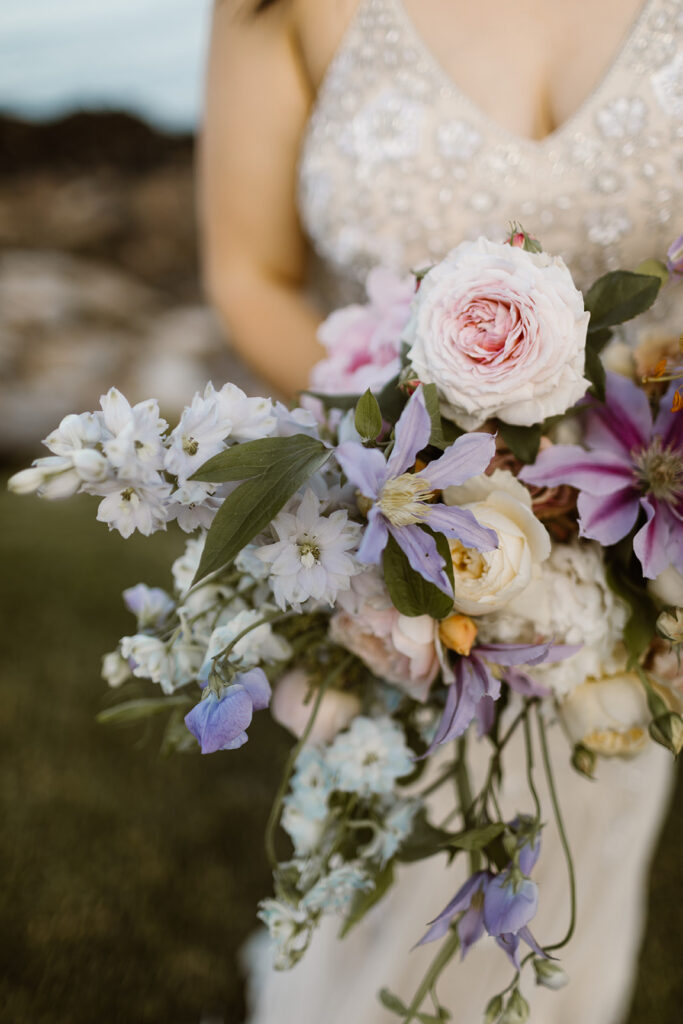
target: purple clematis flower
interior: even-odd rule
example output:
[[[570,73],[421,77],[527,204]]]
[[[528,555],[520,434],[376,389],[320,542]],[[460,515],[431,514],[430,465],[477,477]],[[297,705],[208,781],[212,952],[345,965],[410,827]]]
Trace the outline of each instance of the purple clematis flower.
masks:
[[[425,406],[422,389],[418,388],[410,398],[396,425],[394,447],[387,461],[378,449],[368,449],[355,442],[347,442],[338,446],[334,454],[346,476],[372,504],[368,513],[368,523],[357,556],[360,562],[378,564],[390,534],[403,550],[412,568],[448,594],[452,594],[452,588],[434,539],[420,524],[427,525],[436,532],[461,541],[464,545],[482,551],[491,550],[499,545],[495,531],[481,526],[469,510],[430,501],[434,493],[450,485],[458,485],[485,470],[495,453],[495,440],[491,434],[471,433],[458,438],[442,455],[419,472],[408,472],[414,464],[417,453],[427,446],[431,432],[431,421]]]
[[[271,687],[262,669],[256,668],[236,675],[234,682],[225,689],[220,697],[211,689],[207,688],[202,699],[185,717],[186,726],[199,742],[203,754],[239,748],[247,742],[247,728],[251,721],[254,710],[262,710],[268,707],[271,695]]]
[[[654,578],[671,565],[683,573],[683,416],[671,410],[675,385],[663,397],[654,423],[646,394],[633,381],[614,373],[607,373],[606,404],[591,403],[584,436],[589,450],[573,445],[558,445],[541,452],[533,466],[525,467],[518,478],[533,485],[570,484],[579,490],[578,505],[581,535],[609,546],[627,535],[634,526],[641,508],[647,520],[635,535],[633,546],[646,578]]]
[[[458,913],[462,915],[456,925],[461,947],[461,955],[463,959],[471,947],[486,932],[494,938],[509,957],[515,967],[519,969],[518,941],[524,940],[537,955],[544,958],[548,956],[537,943],[528,926],[536,912],[538,904],[538,888],[531,879],[521,877],[509,868],[495,875],[490,871],[480,871],[470,877],[451,901],[431,924],[418,946],[443,938]]]
[[[518,669],[518,665],[534,665],[562,660],[576,653],[580,646],[547,644],[479,644],[466,656],[459,656],[455,664],[453,682],[449,685],[443,716],[430,746],[424,756],[429,756],[439,745],[463,735],[476,716],[478,720],[480,736],[487,733],[493,725],[495,702],[501,694],[501,680],[524,696],[547,696],[550,692]],[[500,679],[492,673],[489,662],[508,669]]]

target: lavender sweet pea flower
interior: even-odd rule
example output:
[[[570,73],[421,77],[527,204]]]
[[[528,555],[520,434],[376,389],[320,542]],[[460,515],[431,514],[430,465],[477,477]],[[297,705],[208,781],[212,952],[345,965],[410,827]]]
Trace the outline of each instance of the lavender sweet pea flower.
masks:
[[[227,687],[220,697],[212,690],[206,690],[203,698],[185,717],[185,723],[188,729],[198,740],[203,754],[239,748],[246,743],[248,738],[246,730],[251,721],[254,710],[262,710],[268,707],[271,695],[271,688],[262,669],[257,668],[236,675],[233,684]]]
[[[589,450],[573,445],[558,445],[541,452],[533,466],[525,467],[518,476],[523,482],[538,485],[570,484],[579,490],[578,505],[581,535],[610,546],[628,534],[635,524],[641,509],[645,514],[645,523],[635,534],[633,546],[646,578],[654,578],[671,565],[683,573],[683,416],[671,410],[676,382],[661,399],[658,415],[653,422],[648,399],[644,392],[630,380],[617,374],[607,373],[606,404],[591,403],[584,437]]]
[[[453,592],[433,537],[421,528],[421,524],[477,550],[486,551],[498,546],[496,531],[481,527],[470,511],[430,500],[435,491],[462,483],[485,470],[495,451],[494,437],[484,433],[470,433],[458,438],[441,456],[416,474],[407,471],[414,465],[417,454],[427,446],[431,432],[431,422],[424,403],[422,389],[418,388],[410,398],[396,425],[394,447],[387,461],[378,449],[367,449],[355,442],[347,442],[336,447],[335,456],[348,479],[371,504],[368,513],[368,523],[357,556],[360,562],[378,564],[390,534],[404,551],[412,568],[448,594]]]

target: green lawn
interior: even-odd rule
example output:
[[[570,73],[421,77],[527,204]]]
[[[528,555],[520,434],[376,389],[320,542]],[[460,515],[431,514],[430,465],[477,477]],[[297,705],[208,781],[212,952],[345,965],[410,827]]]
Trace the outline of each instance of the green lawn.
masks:
[[[87,499],[51,504],[8,496],[0,490],[1,616],[0,651],[3,826],[0,835],[2,980],[0,984],[0,1019],[17,1024],[198,1024],[203,1014],[238,1024],[242,1015],[241,983],[235,963],[236,951],[253,926],[256,900],[268,891],[269,879],[261,842],[264,822],[288,741],[267,716],[257,716],[247,746],[229,756],[160,758],[156,729],[102,727],[93,720],[106,695],[99,677],[99,659],[132,624],[118,596],[123,588],[140,581],[167,586],[170,560],[183,544],[177,533],[125,542],[94,521],[95,502]],[[651,895],[652,912],[631,1024],[678,1024],[683,997],[680,847],[683,797],[681,786],[659,850]]]

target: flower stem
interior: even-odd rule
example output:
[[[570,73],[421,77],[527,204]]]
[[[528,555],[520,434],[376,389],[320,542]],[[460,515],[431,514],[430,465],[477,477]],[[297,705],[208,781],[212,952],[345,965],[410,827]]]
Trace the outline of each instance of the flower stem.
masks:
[[[544,947],[548,951],[558,950],[566,945],[572,937],[575,928],[576,918],[576,883],[574,866],[572,856],[559,806],[548,746],[545,725],[540,707],[536,706],[536,714],[541,746],[543,762],[557,828],[566,860],[569,878],[570,896],[570,920],[567,932],[561,941]]]
[[[464,829],[466,829],[473,825],[472,814],[474,802],[468,768],[467,759],[467,733],[457,739],[457,755],[454,774],[460,812],[462,816]],[[477,873],[481,864],[481,855],[479,851],[473,850],[469,855],[471,874]]]
[[[442,945],[438,953],[432,962],[408,1008],[402,1024],[410,1024],[416,1017],[425,998],[431,993],[434,999],[435,985],[440,975],[457,951],[459,944],[459,937],[457,931],[450,930],[448,937]]]
[[[291,617],[294,612],[283,612],[278,610],[265,615],[259,620],[251,624],[237,634],[229,644],[211,658],[214,662],[226,656],[232,651],[239,641],[255,629],[261,626]]]
[[[541,821],[541,806],[533,775],[534,763],[534,756],[530,724],[528,714],[525,714],[523,721],[525,742],[527,779],[529,788],[533,798],[535,807],[535,820],[537,824]],[[526,709],[528,712],[528,704]]]
[[[280,817],[283,802],[296,761],[311,732],[325,693],[328,688],[353,660],[354,655],[347,655],[325,676],[317,690],[312,710],[302,735],[291,751],[286,763],[282,779],[273,803],[266,826],[265,841],[265,847],[267,856],[272,869],[276,869],[278,864],[275,848],[275,833]]]

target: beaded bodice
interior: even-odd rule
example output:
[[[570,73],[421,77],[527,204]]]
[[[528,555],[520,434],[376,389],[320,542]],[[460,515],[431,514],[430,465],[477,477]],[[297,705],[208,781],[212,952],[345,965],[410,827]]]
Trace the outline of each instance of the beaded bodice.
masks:
[[[545,249],[564,256],[581,287],[610,268],[633,267],[645,257],[664,254],[670,242],[683,228],[683,0],[648,0],[599,84],[571,118],[538,142],[508,133],[473,104],[438,63],[418,33],[401,0],[362,0],[322,83],[302,146],[299,170],[299,209],[332,304],[356,298],[368,269],[378,263],[403,271],[433,262],[461,240],[483,234],[502,239],[509,221],[517,220],[542,240]]]

